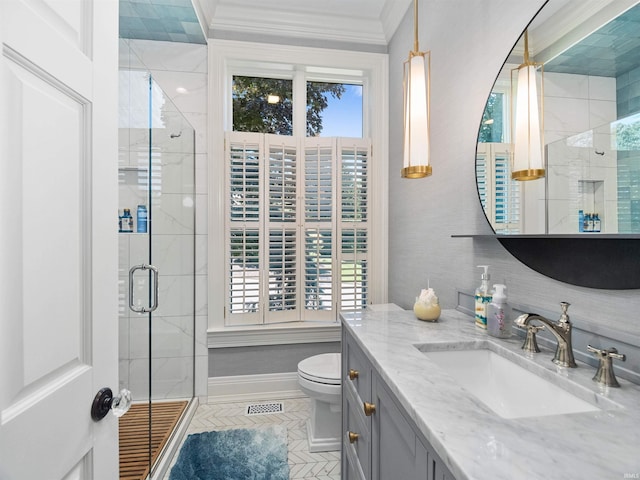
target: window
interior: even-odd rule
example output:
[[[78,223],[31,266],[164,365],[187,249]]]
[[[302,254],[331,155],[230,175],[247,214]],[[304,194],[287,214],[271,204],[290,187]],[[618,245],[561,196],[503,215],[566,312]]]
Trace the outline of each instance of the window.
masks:
[[[497,80],[486,104],[478,136],[478,143],[476,161],[476,176],[480,200],[486,215],[496,233],[507,233],[516,234],[522,232],[522,224],[521,183],[511,179],[511,144],[505,142],[510,141],[509,126],[510,122],[509,103],[510,79],[505,77]]]
[[[233,131],[269,133],[283,135],[291,135],[293,131],[293,99],[292,80],[271,78],[252,77],[233,75],[232,94],[233,116]]]
[[[362,127],[363,123],[362,106],[362,85],[337,83],[316,82],[308,81],[307,86],[307,136],[363,137]]]
[[[500,143],[505,141],[505,120],[508,118],[505,114],[505,101],[506,93],[493,91],[488,98],[483,114],[478,139],[479,142],[488,143]]]
[[[209,43],[211,148],[208,169],[208,316],[211,347],[297,343],[339,340],[338,311],[387,301],[387,251],[388,99],[388,67],[386,54],[230,41],[215,39]],[[261,105],[259,122],[241,118],[248,105]],[[309,121],[314,104],[327,104],[319,113],[322,129]],[[284,112],[288,115],[284,121],[267,120]]]
[[[368,302],[369,250],[369,196],[368,177],[371,154],[370,141],[363,139],[320,138],[303,138],[235,132],[226,134],[226,156],[228,164],[227,282],[227,325],[243,325],[290,322],[304,320],[336,320],[337,311],[364,308]]]

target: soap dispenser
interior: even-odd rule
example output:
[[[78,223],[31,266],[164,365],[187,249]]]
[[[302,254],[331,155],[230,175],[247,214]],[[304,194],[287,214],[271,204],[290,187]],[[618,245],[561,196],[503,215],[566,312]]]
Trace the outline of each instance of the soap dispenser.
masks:
[[[491,303],[488,304],[487,311],[487,333],[492,336],[500,338],[509,338],[511,334],[510,309],[507,303],[507,299],[505,291],[507,287],[503,284],[495,284]]]
[[[489,266],[487,265],[478,265],[478,268],[483,268],[484,272],[481,276],[481,284],[475,291],[475,325],[486,330],[487,327],[487,306],[489,302],[491,302],[492,297],[489,288],[489,282],[490,276],[488,272]]]

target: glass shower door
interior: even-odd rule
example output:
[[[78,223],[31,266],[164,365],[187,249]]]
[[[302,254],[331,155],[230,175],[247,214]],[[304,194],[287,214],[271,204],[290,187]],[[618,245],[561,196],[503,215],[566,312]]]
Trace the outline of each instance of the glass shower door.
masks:
[[[194,131],[129,47],[129,42],[121,39],[120,100],[119,198],[118,224],[120,253],[119,301],[120,343],[120,385],[131,390],[134,403],[130,411],[120,422],[120,478],[157,478],[163,473],[154,467],[172,438],[174,429],[194,392],[194,254],[195,229],[194,198]]]
[[[150,188],[149,192],[150,262],[159,269],[159,306],[151,315],[149,335],[151,425],[151,451],[156,452],[170,437],[176,424],[190,400],[194,397],[194,368],[195,354],[194,333],[195,311],[195,131],[152,77],[150,85],[151,112],[150,119]]]
[[[118,175],[119,199],[117,224],[119,241],[119,366],[120,388],[128,388],[131,392],[133,404],[129,412],[119,420],[120,458],[120,478],[146,479],[151,467],[151,426],[149,336],[152,314],[144,311],[153,305],[151,295],[155,287],[148,288],[154,280],[151,270],[146,269],[151,262],[151,231],[149,217],[150,168],[149,87],[150,77],[148,72],[139,66],[136,58],[128,48],[128,44],[121,42],[121,67],[119,73],[120,98],[119,113],[119,160]],[[138,206],[147,209],[147,221],[143,223]]]

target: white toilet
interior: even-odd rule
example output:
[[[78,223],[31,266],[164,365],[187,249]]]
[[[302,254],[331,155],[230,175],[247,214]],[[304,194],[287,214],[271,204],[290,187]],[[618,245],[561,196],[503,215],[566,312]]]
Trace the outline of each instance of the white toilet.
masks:
[[[309,452],[337,451],[341,446],[341,355],[337,353],[326,353],[307,358],[298,363],[298,380],[300,389],[312,399],[312,408],[311,415],[307,422],[307,429],[309,448]]]

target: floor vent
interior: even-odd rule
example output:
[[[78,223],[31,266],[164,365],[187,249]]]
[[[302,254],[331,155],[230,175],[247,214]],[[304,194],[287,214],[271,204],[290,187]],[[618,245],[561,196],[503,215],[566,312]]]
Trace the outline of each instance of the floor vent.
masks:
[[[284,413],[283,404],[284,403],[279,402],[275,403],[253,404],[246,406],[246,415],[260,415],[280,413]]]

